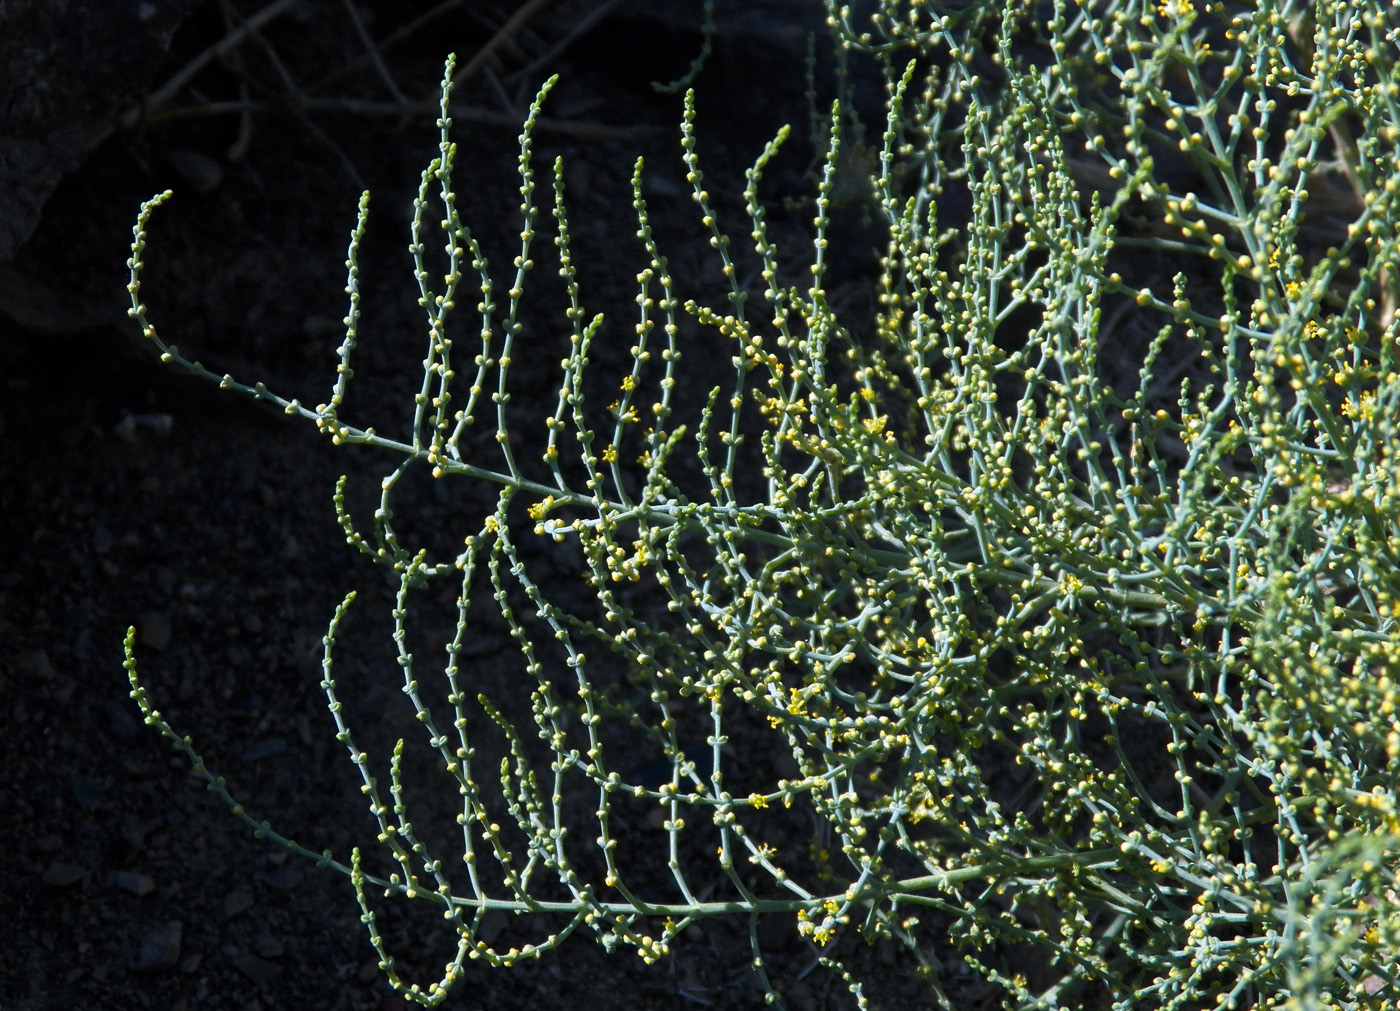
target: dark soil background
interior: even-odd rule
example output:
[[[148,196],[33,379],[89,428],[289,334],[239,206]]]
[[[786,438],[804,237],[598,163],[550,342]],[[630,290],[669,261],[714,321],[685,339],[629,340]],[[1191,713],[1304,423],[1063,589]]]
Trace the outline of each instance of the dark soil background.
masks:
[[[615,321],[593,357],[602,374],[626,360],[640,259],[628,184],[634,158],[645,153],[656,232],[679,278],[718,276],[679,161],[680,96],[653,93],[650,81],[679,77],[701,47],[700,2],[369,2],[197,3],[150,79],[147,114],[118,129],[61,182],[7,276],[0,327],[5,406],[0,415],[0,681],[7,703],[0,736],[5,874],[0,875],[0,1009],[401,1008],[381,977],[348,881],[251,838],[137,713],[120,659],[123,634],[134,623],[143,678],[154,701],[254,813],[314,849],[373,848],[374,828],[320,692],[320,637],[346,590],[362,589],[337,668],[351,721],[387,786],[387,749],[413,727],[386,632],[391,586],[344,543],[330,500],[337,474],[351,475],[350,505],[367,525],[383,456],[335,448],[309,427],[161,365],[124,314],[127,246],[139,202],[168,186],[177,196],[152,222],[143,297],[161,334],[213,368],[316,404],[328,396],[344,310],[344,250],[361,188],[373,190],[372,220],[362,256],[365,316],[347,418],[393,433],[407,418],[424,336],[405,244],[418,173],[437,148],[435,91],[449,50],[475,69],[457,92],[458,194],[500,277],[518,247],[517,125],[542,79],[561,75],[537,134],[536,172],[548,225],[550,161],[563,155],[585,303]],[[720,4],[714,54],[698,79],[700,151],[723,225],[741,238],[743,169],[784,121],[806,132],[803,65],[809,31],[820,31],[821,4],[795,0]],[[581,934],[535,963],[500,972],[471,962],[448,1007],[760,1007],[745,936],[717,925],[694,929],[672,957],[650,969],[628,951],[610,957]],[[560,317],[549,230],[541,229],[533,284],[540,292],[514,378],[522,418],[552,408],[567,331]],[[408,979],[436,980],[456,941],[431,912],[381,903],[382,928]],[[776,981],[798,1009],[853,1005],[814,963],[815,950],[780,922],[765,937]],[[454,545],[494,489],[425,490],[405,529]],[[920,1006],[905,956],[853,942],[834,951],[874,983],[880,1006]],[[488,621],[468,649],[478,686],[495,697],[525,696],[517,652]],[[800,140],[774,171],[774,195],[800,191],[807,156]],[[497,948],[541,941],[538,924],[495,923]],[[450,613],[427,612],[422,636],[451,636]],[[211,47],[233,40],[178,87],[165,87]],[[775,228],[804,228],[803,215],[774,211]],[[687,378],[720,366],[695,354]],[[239,36],[258,12],[275,14]]]

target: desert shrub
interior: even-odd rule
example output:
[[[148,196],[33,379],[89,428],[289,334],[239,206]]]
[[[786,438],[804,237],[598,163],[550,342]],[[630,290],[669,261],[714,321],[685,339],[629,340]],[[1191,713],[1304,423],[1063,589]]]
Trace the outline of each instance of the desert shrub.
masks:
[[[842,58],[883,75],[887,118],[862,127],[839,100],[824,121],[806,244],[779,250],[759,190],[786,130],[757,157],[744,188],[751,253],[722,231],[696,155],[694,96],[686,100],[681,152],[725,296],[671,271],[636,174],[637,306],[628,361],[607,406],[587,383],[591,348],[611,330],[582,303],[558,164],[542,211],[530,136],[547,84],[520,134],[521,252],[503,272],[488,262],[459,207],[445,85],[439,154],[423,174],[411,230],[428,345],[409,431],[391,437],[343,415],[360,312],[356,260],[368,206],[363,202],[347,255],[349,306],[333,395],[315,408],[207,370],[158,337],[138,296],[147,221],[167,193],[143,206],[132,243],[132,314],[167,361],[308,420],[337,442],[396,452],[370,532],[336,499],[348,541],[398,578],[394,619],[406,698],[460,799],[461,854],[431,853],[409,820],[396,751],[387,795],[340,715],[332,651],[350,596],[326,633],[323,688],[394,866],[387,878],[303,847],[249,816],[149,702],[126,642],[134,699],[254,831],[350,876],[390,982],[425,1005],[442,1001],[469,958],[504,966],[539,955],[579,928],[655,961],[704,917],[748,919],[756,973],[769,988],[757,927],[760,916],[790,916],[818,950],[848,930],[907,948],[938,1007],[959,1004],[937,969],[961,959],[998,989],[1003,1007],[1367,1007],[1395,998],[1400,917],[1396,896],[1400,550],[1396,281],[1400,184],[1396,8],[1375,3],[885,3],[865,19],[827,5]],[[547,220],[568,309],[557,407],[522,439],[507,425],[513,358],[527,353],[519,311]],[[391,504],[401,478],[413,469],[498,487],[498,502],[453,556],[433,557],[397,537]],[[456,958],[430,986],[400,980],[375,924],[371,889],[437,909],[461,939]],[[498,610],[517,642],[533,724],[512,722],[458,660],[480,606]],[[826,286],[841,215],[874,215],[886,234],[869,313],[840,314]],[[416,594],[442,580],[460,581],[458,630],[433,676],[405,646]],[[582,615],[557,605],[521,550],[529,539],[574,543],[597,610]],[[685,317],[732,351],[731,375],[692,413],[678,407]],[[727,741],[735,728],[790,757],[791,774],[736,791]],[[496,951],[478,935],[489,910],[557,918],[535,947]],[[636,887],[618,844],[643,832],[667,853],[671,880]],[[634,800],[665,813],[660,830],[640,828],[617,813]],[[659,782],[628,776],[639,746],[665,758]],[[681,862],[688,839],[712,832],[710,867]],[[643,703],[623,705],[603,685],[621,668]],[[590,831],[568,832],[572,798],[588,798]],[[471,452],[466,436],[484,425],[500,453]],[[508,751],[496,769],[478,760],[486,737]],[[824,959],[863,1004],[862,984],[845,965]],[[682,724],[699,721],[705,743],[683,741]],[[694,883],[708,873],[723,885],[706,899]],[[868,187],[841,184],[865,165]]]

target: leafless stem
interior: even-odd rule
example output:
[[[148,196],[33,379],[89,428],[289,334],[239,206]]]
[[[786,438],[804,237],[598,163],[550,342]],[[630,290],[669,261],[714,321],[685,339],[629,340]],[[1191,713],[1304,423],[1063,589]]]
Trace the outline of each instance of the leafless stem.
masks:
[[[293,8],[301,0],[274,0],[219,40],[208,47],[167,80],[163,85],[140,102],[130,107],[121,115],[120,124],[126,128],[133,127],[153,111],[160,109],[169,102],[201,71],[214,59],[221,58],[234,51],[255,31]]]

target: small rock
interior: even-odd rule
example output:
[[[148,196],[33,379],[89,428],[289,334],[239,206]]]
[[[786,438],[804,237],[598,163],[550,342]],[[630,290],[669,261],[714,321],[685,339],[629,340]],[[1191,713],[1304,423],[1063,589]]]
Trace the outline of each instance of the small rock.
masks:
[[[133,711],[133,706],[129,702],[125,704],[109,699],[104,705],[104,710],[107,717],[108,729],[113,736],[123,739],[128,739],[137,735],[139,731],[139,725]]]
[[[277,964],[255,955],[247,955],[233,960],[234,967],[257,986],[264,988],[271,986],[280,975],[281,967]]]
[[[509,923],[509,918],[505,913],[499,910],[489,910],[483,917],[477,932],[477,939],[490,946],[498,939]]]
[[[41,648],[20,655],[16,661],[16,669],[25,676],[36,680],[51,680],[55,675],[55,671],[45,650]]]
[[[137,968],[141,970],[165,969],[175,967],[179,960],[184,925],[179,921],[167,921],[147,933],[141,940]]]
[[[113,873],[112,882],[118,887],[139,896],[144,896],[152,893],[155,889],[155,882],[150,876],[132,871],[119,870]]]
[[[225,917],[232,918],[252,907],[255,900],[251,888],[244,886],[239,886],[231,891],[225,896],[223,904]]]
[[[277,736],[271,736],[258,742],[244,752],[241,759],[246,762],[254,762],[284,753],[287,749],[287,744],[284,738]]]
[[[83,866],[55,859],[44,871],[42,877],[43,882],[52,887],[61,888],[71,886],[86,876],[87,870]]]
[[[255,940],[254,947],[260,957],[274,959],[280,957],[284,952],[284,947],[280,939],[273,935],[266,933],[260,933]]]
[[[94,552],[99,555],[105,555],[110,551],[113,545],[113,537],[110,531],[100,524],[94,530],[92,543]]]
[[[173,416],[161,413],[134,414],[134,419],[138,427],[150,432],[159,437],[168,437],[173,430]]]
[[[163,823],[163,819],[157,818],[140,821],[133,816],[126,819],[123,824],[121,834],[124,841],[135,850],[143,846],[148,834]]]
[[[165,160],[191,189],[201,195],[208,195],[218,188],[223,178],[223,168],[218,161],[200,152],[189,149],[173,149],[165,153]]]
[[[136,423],[131,414],[124,412],[121,418],[113,427],[113,434],[123,442],[134,446],[136,439]]]
[[[281,890],[290,891],[298,887],[305,878],[298,861],[298,866],[289,865],[276,868],[262,875],[263,880]]]
[[[168,647],[172,637],[172,627],[170,619],[167,615],[161,612],[148,612],[142,615],[140,622],[140,638],[143,643],[158,651],[162,651]]]
[[[75,801],[82,810],[91,810],[101,798],[105,790],[102,783],[91,779],[79,778],[70,780],[69,785]]]

